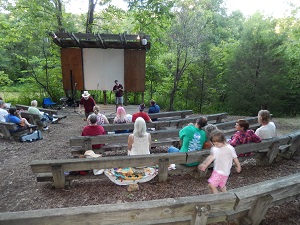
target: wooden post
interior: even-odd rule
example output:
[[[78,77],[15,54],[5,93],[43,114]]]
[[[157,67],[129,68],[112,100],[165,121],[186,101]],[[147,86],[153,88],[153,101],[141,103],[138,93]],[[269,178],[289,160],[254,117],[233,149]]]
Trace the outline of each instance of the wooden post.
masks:
[[[258,198],[254,203],[249,212],[247,217],[242,221],[241,225],[249,225],[247,224],[255,225],[259,225],[262,221],[263,220],[266,213],[270,206],[273,199],[273,197],[269,194],[268,194]]]
[[[208,169],[207,167],[205,171],[199,170],[198,169],[200,177],[201,178],[206,177],[207,171],[208,173]]]
[[[89,138],[87,139],[85,139],[84,142],[84,150],[91,150],[92,148],[91,139]]]
[[[297,154],[295,155],[300,154],[300,136],[297,137],[292,139],[291,143],[290,143],[291,145],[288,151],[291,156],[294,156],[292,155]],[[298,153],[297,152],[298,150]]]
[[[267,153],[268,163],[271,164],[274,160],[279,152],[279,147],[280,143],[279,142],[275,142],[271,144]]]
[[[11,139],[12,139],[11,135],[9,131],[5,126],[6,125],[0,125],[0,130],[4,137],[4,138]]]
[[[216,124],[217,124],[222,122],[222,116],[218,116],[216,120]]]
[[[65,188],[65,179],[64,172],[62,166],[63,165],[59,165],[55,164],[57,165],[52,165],[52,172],[54,184],[55,188],[59,188],[61,189]]]
[[[107,105],[107,92],[105,89],[103,92],[103,97],[104,105]]]
[[[128,102],[127,91],[124,91],[123,102],[124,100],[123,104],[124,102],[124,106],[127,106]]]
[[[140,102],[145,103],[144,98],[144,92],[142,92],[142,101]]]
[[[196,206],[196,210],[195,215],[191,222],[191,225],[206,225],[207,223],[208,216],[211,211],[211,207],[208,205],[201,207],[200,206]]]
[[[167,181],[168,173],[169,159],[167,158],[163,158],[165,159],[159,159],[159,163],[158,174],[159,182]]]

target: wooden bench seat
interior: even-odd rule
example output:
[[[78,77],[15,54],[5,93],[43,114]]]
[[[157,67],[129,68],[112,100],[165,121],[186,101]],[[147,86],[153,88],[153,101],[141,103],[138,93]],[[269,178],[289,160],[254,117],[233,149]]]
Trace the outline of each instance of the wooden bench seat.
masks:
[[[76,171],[98,169],[106,169],[120,167],[131,167],[152,166],[159,165],[158,174],[159,181],[166,181],[169,173],[176,174],[182,174],[182,170],[180,169],[169,172],[167,167],[171,164],[180,164],[185,165],[194,162],[201,162],[210,154],[210,150],[203,150],[201,151],[197,151],[185,153],[165,153],[145,155],[125,156],[111,156],[99,158],[84,158],[72,159],[50,160],[39,160],[31,162],[30,165],[34,173],[47,174],[52,173],[53,180],[55,188],[64,188],[66,184],[66,179],[71,181],[71,178],[64,175],[64,171]],[[264,162],[264,164],[271,164],[279,153],[280,146],[285,145],[289,145],[289,150],[286,151],[292,156],[298,151],[300,151],[300,130],[296,131],[296,132],[269,140],[265,140],[260,143],[253,143],[241,145],[235,147],[237,154],[244,153],[254,152],[253,156],[258,160],[258,163]],[[258,152],[263,150],[268,148],[268,152],[262,154]],[[43,180],[40,175],[39,177],[39,181],[43,181]],[[48,181],[50,178],[44,179],[44,181]]]
[[[40,129],[46,126],[47,125],[46,123],[41,121],[40,115],[36,114],[30,113],[27,111],[21,111],[21,116],[22,118],[26,118],[30,124],[33,124],[38,126],[39,128]],[[68,117],[65,115],[56,115],[52,114],[53,117],[58,119],[58,120],[54,122],[57,123],[62,119]]]
[[[18,128],[16,124],[15,123],[11,123],[1,122],[0,120],[0,134],[1,132],[4,139],[9,139],[11,140],[15,138],[17,139],[18,138],[22,135],[28,133],[29,129],[27,130],[22,131],[18,132],[10,133],[9,130],[16,130]]]

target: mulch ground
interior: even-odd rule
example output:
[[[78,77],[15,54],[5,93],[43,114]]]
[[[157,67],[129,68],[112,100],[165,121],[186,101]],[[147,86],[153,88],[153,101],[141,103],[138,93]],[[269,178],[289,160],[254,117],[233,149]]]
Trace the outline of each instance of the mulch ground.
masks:
[[[30,143],[21,143],[17,141],[11,141],[0,139],[0,175],[1,179],[0,188],[0,212],[19,211],[25,211],[30,210],[93,205],[102,204],[143,201],[157,199],[170,198],[208,194],[207,182],[207,178],[195,178],[189,174],[185,174],[170,176],[167,182],[160,183],[155,179],[146,183],[140,184],[140,191],[128,192],[126,186],[118,186],[106,178],[94,180],[78,181],[74,181],[71,190],[60,190],[52,189],[51,183],[37,183],[35,175],[32,172],[29,165],[32,160],[38,160],[72,158],[69,140],[71,136],[80,136],[82,128],[87,124],[83,120],[83,116],[73,112],[73,108],[63,110],[60,113],[69,115],[66,119],[61,120],[58,124],[51,124],[49,131],[43,131],[43,140]],[[248,160],[243,163],[242,168],[242,173],[238,174],[233,170],[228,182],[227,188],[228,190],[263,181],[300,172],[300,157],[298,156],[290,160],[278,159],[270,166],[255,166],[255,160]],[[287,203],[273,207],[267,213],[265,224],[275,225],[283,224],[300,225],[300,199]],[[300,126],[299,121],[287,124],[285,120],[274,118],[273,120],[277,126],[279,134],[285,134],[297,130]],[[166,152],[167,146],[154,150],[157,152]],[[125,152],[108,152],[107,155],[121,154],[127,154]],[[228,117],[228,121],[237,119],[239,117]],[[233,222],[218,224],[234,224]]]

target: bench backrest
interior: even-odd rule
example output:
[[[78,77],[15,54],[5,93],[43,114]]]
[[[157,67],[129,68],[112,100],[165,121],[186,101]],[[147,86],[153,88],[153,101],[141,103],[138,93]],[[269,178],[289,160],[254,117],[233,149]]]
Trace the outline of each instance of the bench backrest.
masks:
[[[39,110],[43,112],[50,114],[48,115],[58,114],[58,110],[50,109],[42,108],[38,107]],[[28,109],[30,106],[23,105],[19,104],[17,104],[14,106],[18,109],[28,110]]]
[[[156,165],[159,159],[169,158],[170,163],[183,163],[183,164],[197,161],[201,161],[203,157],[207,157],[210,153],[210,150],[204,150],[202,151],[195,151],[186,153],[170,154],[153,154],[140,156],[121,156],[105,157],[94,159],[79,159],[55,160],[41,161],[40,163],[43,165],[50,164],[49,165],[62,163],[67,165],[67,169],[74,170],[80,163],[80,170],[83,170],[91,168],[98,169],[105,169],[117,166],[121,167],[126,165],[134,167],[139,166]],[[237,154],[242,153],[253,152],[267,149],[275,146],[271,146],[275,143],[279,145],[276,146],[285,145],[291,142],[292,139],[300,138],[300,130],[296,131],[296,132],[268,140],[265,140],[260,143],[252,143],[241,145],[235,147]],[[184,161],[181,157],[180,160],[174,160],[181,154],[184,154]],[[50,165],[47,170],[40,171],[33,171],[36,172],[50,172]],[[106,135],[108,137],[117,136],[119,135]],[[94,167],[88,167],[93,164]],[[40,167],[45,170],[44,166]],[[137,157],[138,160],[133,160]],[[71,168],[68,167],[72,164]],[[298,142],[297,145],[300,145]]]
[[[87,150],[87,149],[91,149],[91,145],[100,144],[108,144],[124,143],[127,147],[127,142],[129,134],[128,133],[124,133],[122,134],[112,134],[108,135],[92,136],[88,136],[82,137],[84,136],[72,137],[70,139],[70,146],[77,147],[79,146]],[[148,133],[150,133],[151,134],[152,142],[159,141],[162,139],[171,138],[177,138],[175,139],[179,141],[179,137],[178,136],[180,129],[170,129],[166,130],[156,130]],[[236,122],[237,121],[232,121],[230,122],[216,124],[217,127],[225,132],[226,132],[227,129],[232,128],[228,131],[228,135],[231,133],[235,131],[234,126]],[[252,117],[250,118],[246,118],[250,125],[255,124],[253,125],[257,124],[257,117]],[[168,121],[166,122],[172,123],[172,121]],[[147,124],[147,126],[152,124],[151,123]]]
[[[192,115],[193,113],[193,111],[191,110],[182,110],[180,111],[172,111],[156,113],[148,114],[151,119],[156,118],[162,118],[175,117],[179,117],[184,118],[189,115]],[[107,117],[110,123],[112,123],[114,119],[114,117],[110,116]]]
[[[159,181],[166,181],[168,174],[168,166],[171,164],[185,164],[193,162],[201,162],[210,154],[210,150],[204,150],[200,151],[196,151],[184,153],[167,153],[143,155],[125,156],[111,156],[99,158],[85,158],[73,159],[51,160],[40,160],[31,162],[31,168],[34,173],[52,173],[54,182],[57,188],[64,188],[65,183],[65,179],[64,171],[76,171],[96,169],[107,169],[119,167],[132,167],[151,166],[158,165],[158,175]],[[293,154],[298,150],[299,152],[300,142],[300,130],[296,131],[296,132],[269,140],[265,140],[260,143],[253,143],[241,145],[235,147],[237,154],[243,153],[265,151],[267,148],[267,152],[263,154],[268,164],[271,164],[279,152],[280,145],[290,145],[290,151],[294,151]]]
[[[181,128],[186,125],[190,123],[195,123],[195,121],[200,117],[198,116],[196,117],[190,117],[179,119],[171,119],[173,120],[167,119],[165,120],[155,121],[151,123],[147,123],[147,128],[155,128],[155,130],[165,129],[167,127],[172,127]],[[134,123],[129,123],[125,124],[104,124],[103,126],[105,130],[105,131],[110,132],[117,130],[133,130],[134,128]],[[216,123],[221,123],[223,119],[227,118],[228,113],[217,113],[219,114],[214,114],[206,116],[209,123],[218,122]]]

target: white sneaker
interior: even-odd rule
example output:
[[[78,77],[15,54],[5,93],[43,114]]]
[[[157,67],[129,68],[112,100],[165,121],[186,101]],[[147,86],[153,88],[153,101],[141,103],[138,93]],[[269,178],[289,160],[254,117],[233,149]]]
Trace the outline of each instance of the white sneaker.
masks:
[[[45,131],[49,129],[48,125],[47,127],[43,127],[44,132]]]
[[[56,122],[58,119],[59,118],[53,118],[52,123]]]

